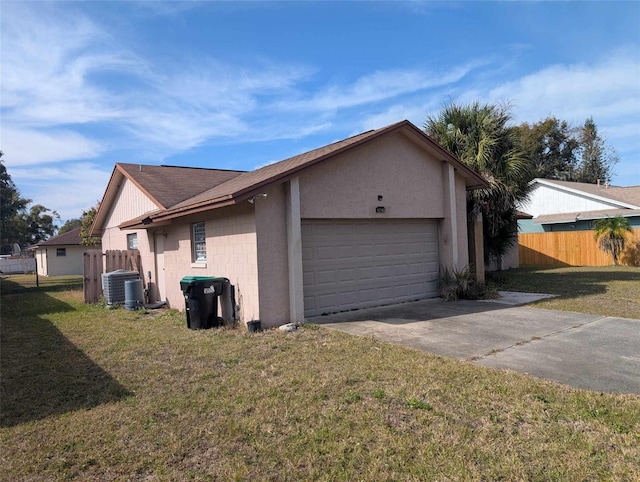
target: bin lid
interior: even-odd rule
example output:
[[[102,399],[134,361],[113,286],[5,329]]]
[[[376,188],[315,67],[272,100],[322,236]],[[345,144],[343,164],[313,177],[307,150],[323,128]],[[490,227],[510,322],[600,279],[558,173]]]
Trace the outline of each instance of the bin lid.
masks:
[[[181,283],[185,283],[204,282],[212,282],[216,280],[216,278],[209,276],[186,276],[181,279]]]

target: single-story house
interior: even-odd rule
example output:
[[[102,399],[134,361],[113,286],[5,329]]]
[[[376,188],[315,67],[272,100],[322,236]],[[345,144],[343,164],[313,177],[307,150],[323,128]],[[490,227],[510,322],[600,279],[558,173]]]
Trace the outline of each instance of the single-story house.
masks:
[[[116,163],[91,231],[102,238],[103,249],[139,249],[145,277],[151,280],[152,296],[182,310],[185,304],[179,281],[185,276],[199,275],[227,277],[235,287],[239,321],[261,320],[263,326],[274,326],[325,313],[437,296],[438,266],[462,268],[469,263],[466,200],[467,190],[488,186],[485,180],[408,121],[404,121],[357,135],[249,172]]]
[[[87,248],[81,244],[80,228],[66,232],[58,236],[52,237],[31,247],[35,254],[36,263],[38,274],[44,276],[80,275],[83,274],[83,253]]]
[[[585,266],[605,266],[611,264],[612,258],[599,248],[593,233],[595,220],[619,216],[626,218],[632,229],[627,238],[627,243],[620,259],[623,264],[635,266],[640,265],[640,186],[626,187],[619,187],[601,183],[593,184],[543,179],[533,179],[530,199],[520,207],[532,215],[532,219],[519,219],[519,256],[521,264]]]
[[[624,187],[618,187],[600,183],[594,184],[544,179],[537,178],[532,181],[532,188],[529,200],[521,205],[520,209],[532,215],[531,219],[518,219],[519,232],[526,233],[561,231],[579,231],[592,229],[594,220],[608,217],[621,216],[627,218],[632,227],[640,228],[640,186]]]

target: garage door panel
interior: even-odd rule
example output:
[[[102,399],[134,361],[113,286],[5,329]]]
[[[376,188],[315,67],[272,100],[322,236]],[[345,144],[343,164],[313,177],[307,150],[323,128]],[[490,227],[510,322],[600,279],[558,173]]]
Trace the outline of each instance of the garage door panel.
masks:
[[[329,270],[325,271],[318,271],[316,276],[317,282],[318,285],[331,284],[335,283],[336,281],[335,271],[333,270]]]
[[[305,312],[307,316],[350,309],[391,303],[435,296],[438,265],[436,222],[431,220],[303,220],[302,226],[303,258],[303,273]]]

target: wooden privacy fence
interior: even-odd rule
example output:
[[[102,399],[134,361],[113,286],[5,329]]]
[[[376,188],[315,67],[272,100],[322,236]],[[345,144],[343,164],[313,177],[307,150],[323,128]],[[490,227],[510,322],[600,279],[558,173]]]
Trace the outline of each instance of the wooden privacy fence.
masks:
[[[99,300],[102,295],[102,283],[101,276],[103,272],[109,272],[122,269],[140,272],[141,279],[143,279],[141,259],[140,254],[138,250],[108,250],[104,253],[99,250],[90,250],[83,253],[83,270],[84,276],[83,280],[84,298],[84,303],[93,303]]]
[[[600,249],[594,237],[594,231],[561,231],[559,232],[531,233],[522,233],[518,235],[520,265],[609,266],[613,264],[611,255]],[[620,264],[632,266],[640,266],[640,229],[633,229],[633,233],[628,233],[625,250],[620,257]]]

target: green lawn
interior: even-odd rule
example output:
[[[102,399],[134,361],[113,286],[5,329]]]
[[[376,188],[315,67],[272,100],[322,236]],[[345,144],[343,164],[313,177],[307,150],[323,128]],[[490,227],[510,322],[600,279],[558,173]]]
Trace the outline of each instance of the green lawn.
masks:
[[[488,273],[488,280],[496,284],[500,290],[520,291],[546,293],[560,295],[556,298],[539,301],[530,305],[542,308],[588,313],[602,315],[640,319],[640,267],[571,267],[567,268],[525,267],[517,269],[507,270],[497,273]]]
[[[285,480],[640,480],[640,397],[581,391],[516,373],[495,370],[313,326],[288,334],[276,330],[253,334],[227,328],[197,332],[187,330],[183,314],[172,311],[150,313],[110,310],[100,305],[84,306],[78,289],[19,290],[12,281],[2,280],[0,475],[1,480]]]

